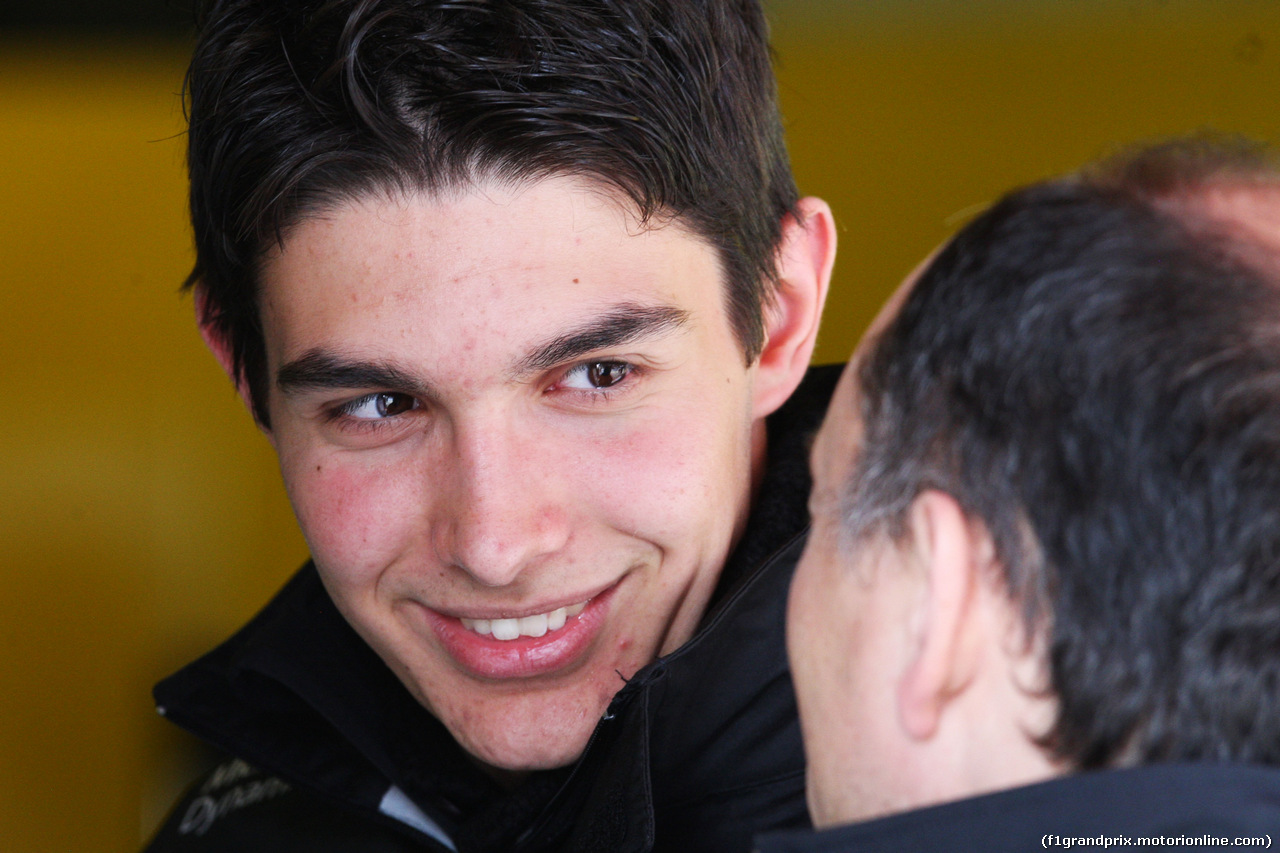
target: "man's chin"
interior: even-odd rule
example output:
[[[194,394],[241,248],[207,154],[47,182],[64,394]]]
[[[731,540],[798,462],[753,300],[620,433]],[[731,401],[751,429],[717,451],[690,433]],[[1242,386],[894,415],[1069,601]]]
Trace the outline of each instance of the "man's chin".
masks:
[[[489,738],[478,732],[454,733],[454,737],[477,765],[505,785],[516,785],[532,772],[555,769],[574,764],[583,753],[594,729],[594,723],[581,732],[561,732],[553,739],[545,735],[539,736],[533,733],[523,736],[521,732],[504,731],[491,733]]]
[[[477,762],[499,777],[569,766],[579,759],[616,692],[624,686],[613,665],[575,673],[577,677],[557,684],[524,684],[525,690],[515,690],[511,684],[476,686],[464,682],[423,703],[443,723],[458,744]]]

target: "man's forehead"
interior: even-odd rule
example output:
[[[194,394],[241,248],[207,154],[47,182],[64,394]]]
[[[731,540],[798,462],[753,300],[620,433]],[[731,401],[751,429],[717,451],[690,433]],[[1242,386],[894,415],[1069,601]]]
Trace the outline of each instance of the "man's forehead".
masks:
[[[881,338],[901,312],[906,301],[920,279],[927,271],[937,256],[947,246],[946,241],[935,248],[907,274],[883,305],[860,339],[850,358],[850,368],[856,371],[870,356],[878,345]],[[860,388],[856,388],[857,377],[851,379],[855,387],[853,390],[860,394]]]
[[[859,410],[856,366],[852,363],[843,371],[821,426],[812,443],[810,454],[810,470],[812,475],[814,505],[830,511],[835,508],[861,442],[861,419]]]
[[[1209,218],[1221,223],[1241,238],[1244,245],[1256,245],[1265,252],[1274,273],[1275,269],[1274,255],[1280,251],[1280,181],[1261,184],[1228,184],[1206,191],[1201,199],[1191,201],[1193,206],[1198,205]]]
[[[365,197],[342,203],[294,224],[264,259],[262,271],[264,302],[301,295],[303,291],[341,287],[352,304],[396,298],[412,299],[430,286],[445,294],[450,290],[471,305],[511,294],[511,284],[527,289],[571,282],[594,301],[608,303],[624,297],[628,288],[660,285],[675,296],[722,286],[720,259],[714,248],[676,221],[652,221],[640,226],[633,215],[591,185],[559,178],[513,189],[504,186],[478,187],[466,193],[439,196],[420,194]]]
[[[813,476],[815,504],[835,509],[838,505],[846,482],[865,441],[861,411],[862,400],[861,373],[866,360],[871,356],[883,335],[897,317],[914,287],[946,244],[944,243],[933,250],[908,274],[885,303],[862,337],[842,375],[823,422],[811,448],[810,467]]]
[[[281,270],[309,263],[312,272],[341,271],[356,297],[374,290],[372,283],[359,286],[360,274],[377,275],[377,263],[418,264],[428,276],[434,269],[460,282],[488,277],[497,280],[541,268],[554,275],[570,273],[605,297],[626,284],[628,273],[667,272],[669,288],[677,291],[722,286],[721,257],[716,247],[676,217],[655,215],[642,220],[634,204],[619,193],[584,180],[556,176],[535,182],[482,184],[438,193],[410,191],[366,194],[326,205],[289,226],[265,253],[261,267],[264,294],[293,283],[282,280]],[[702,254],[715,269],[709,283],[705,276],[679,275],[688,267],[691,254]]]
[[[711,243],[683,218],[662,210],[644,213],[629,195],[604,181],[590,176],[555,173],[546,175],[507,179],[501,176],[464,178],[436,188],[416,187],[377,187],[319,202],[275,233],[277,238],[266,246],[265,259],[279,257],[290,245],[292,236],[300,229],[328,225],[338,237],[351,215],[372,217],[391,225],[422,210],[456,211],[463,208],[495,219],[510,211],[532,224],[563,223],[567,230],[578,235],[604,225],[626,235],[638,237],[668,232],[700,241],[712,248]]]

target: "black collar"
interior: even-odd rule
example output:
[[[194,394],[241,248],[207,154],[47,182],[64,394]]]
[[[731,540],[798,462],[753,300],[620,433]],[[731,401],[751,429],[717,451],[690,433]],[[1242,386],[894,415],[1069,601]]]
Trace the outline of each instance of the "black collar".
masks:
[[[1110,837],[1114,848],[1128,846],[1125,840],[1161,836],[1179,841],[1156,842],[1185,849],[1223,849],[1214,839],[1227,838],[1227,847],[1238,837],[1261,837],[1280,832],[1280,768],[1223,764],[1171,764],[1081,774],[824,831],[775,833],[759,838],[757,853],[879,853],[935,850],[1010,853],[1067,847],[1063,840]]]

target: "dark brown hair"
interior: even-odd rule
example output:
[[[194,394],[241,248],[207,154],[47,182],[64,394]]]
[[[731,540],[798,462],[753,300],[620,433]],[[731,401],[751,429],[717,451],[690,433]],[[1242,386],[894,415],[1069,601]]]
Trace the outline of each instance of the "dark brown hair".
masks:
[[[204,318],[229,342],[236,373],[247,382],[258,419],[266,426],[264,348],[257,301],[258,264],[272,241],[282,241],[293,223],[336,204],[378,191],[439,191],[483,179],[522,180],[561,174],[586,178],[621,193],[643,219],[674,217],[717,250],[725,273],[729,315],[749,364],[763,342],[763,313],[769,301],[782,220],[798,200],[782,137],[763,13],[756,0],[222,0],[210,3],[198,19],[199,40],[187,77],[191,203],[197,258],[188,283],[204,289]]]
[[[1242,235],[1216,221],[1196,199],[1224,185],[1276,188],[1275,170],[1242,147],[1195,140],[1157,147],[1009,195],[961,231],[923,273],[898,314],[874,344],[859,372],[864,440],[846,498],[846,523],[853,542],[879,531],[905,536],[904,514],[920,491],[935,488],[951,495],[993,534],[1010,597],[1024,607],[1029,634],[1047,641],[1049,681],[1060,710],[1045,745],[1075,768],[1180,760],[1280,761],[1280,415],[1280,293],[1273,260],[1237,248]]]

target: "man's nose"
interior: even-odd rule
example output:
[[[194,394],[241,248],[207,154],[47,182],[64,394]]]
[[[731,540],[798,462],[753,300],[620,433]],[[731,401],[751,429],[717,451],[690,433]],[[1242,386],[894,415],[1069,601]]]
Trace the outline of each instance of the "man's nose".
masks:
[[[571,532],[556,462],[547,452],[546,441],[536,442],[513,425],[496,418],[455,427],[450,457],[446,460],[448,484],[437,494],[434,529],[437,557],[473,576],[481,585],[497,587],[514,583],[522,571],[565,547]]]

